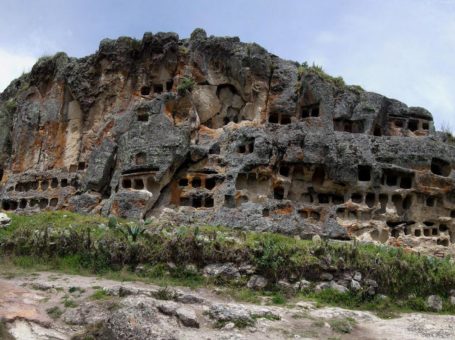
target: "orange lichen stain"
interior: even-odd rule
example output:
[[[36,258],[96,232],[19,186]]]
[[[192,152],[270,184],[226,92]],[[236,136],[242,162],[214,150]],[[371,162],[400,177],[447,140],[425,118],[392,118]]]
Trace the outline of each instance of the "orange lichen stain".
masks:
[[[423,191],[428,190],[432,188],[437,188],[443,190],[445,194],[446,193],[454,189],[454,186],[452,182],[451,178],[439,176],[435,176],[431,174],[425,174],[427,175],[423,175],[419,176],[419,179],[417,183],[418,187]],[[428,187],[426,188],[423,187]]]
[[[201,83],[207,80],[203,72],[197,67],[193,67],[192,72],[192,77],[197,83]]]
[[[429,131],[425,130],[418,130],[414,132],[415,135],[419,137],[423,136],[427,136],[429,135]]]
[[[272,211],[273,214],[282,215],[288,215],[292,214],[294,210],[292,206],[291,205],[287,205],[283,207]]]
[[[117,217],[119,214],[119,208],[118,201],[115,200],[112,205],[111,210],[112,214],[116,215]]]
[[[67,122],[50,122],[46,128],[46,130],[55,132],[49,134],[47,138],[47,145],[51,152],[53,156],[52,158],[54,161],[48,164],[48,168],[62,168],[65,166],[64,162],[64,158],[61,156],[65,153],[67,135],[66,134],[67,126]]]
[[[397,239],[392,237],[393,238],[389,238],[388,242],[390,246],[391,245],[395,247],[401,247],[403,244],[401,240]]]
[[[110,120],[108,124],[104,126],[104,128],[100,131],[98,139],[95,141],[95,145],[100,145],[103,141],[105,139],[112,134],[110,133],[113,128],[115,124],[114,120]]]
[[[353,211],[357,211],[358,209],[358,204],[354,203],[350,200],[345,203],[344,203],[343,207],[347,208],[349,210]]]
[[[393,136],[403,136],[403,134],[401,128],[396,128],[394,124],[390,123],[388,127],[388,135]]]
[[[221,132],[217,130],[209,128],[204,125],[201,125],[199,129],[199,134],[203,136],[207,136],[213,139],[219,138],[221,134]]]
[[[179,205],[181,196],[182,190],[179,186],[177,182],[177,181],[174,180],[171,184],[171,204]]]

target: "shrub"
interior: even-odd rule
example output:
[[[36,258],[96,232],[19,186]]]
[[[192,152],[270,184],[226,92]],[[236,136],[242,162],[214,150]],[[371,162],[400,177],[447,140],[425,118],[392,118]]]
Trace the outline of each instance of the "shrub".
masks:
[[[455,136],[454,131],[450,124],[446,122],[443,122],[441,125],[441,131],[444,135],[445,134],[448,145],[449,144],[455,145]]]
[[[183,77],[180,83],[177,87],[177,91],[180,96],[184,96],[191,92],[192,91],[195,84],[195,81],[190,77]]]
[[[159,288],[157,292],[153,293],[153,295],[156,299],[163,300],[172,300],[176,298],[176,294],[177,294],[174,290],[166,286],[167,287]]]
[[[4,104],[7,111],[11,113],[15,112],[17,108],[17,101],[13,98],[11,98]]]
[[[105,290],[101,289],[97,289],[90,297],[90,299],[95,300],[102,300],[109,299],[110,297],[106,292]]]
[[[331,327],[335,332],[348,334],[352,332],[354,326],[355,326],[356,322],[354,319],[350,318],[341,318],[339,319],[333,319],[329,321],[329,323]]]
[[[63,313],[63,311],[57,306],[53,306],[55,307],[48,308],[46,311],[49,316],[54,320],[58,319]]]

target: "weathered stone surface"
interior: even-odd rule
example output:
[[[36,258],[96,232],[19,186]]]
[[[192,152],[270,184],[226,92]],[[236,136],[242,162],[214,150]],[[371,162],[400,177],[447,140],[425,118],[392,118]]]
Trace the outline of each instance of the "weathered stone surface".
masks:
[[[179,307],[179,304],[176,303],[172,301],[167,301],[161,303],[157,306],[158,310],[162,313],[170,316],[175,315],[176,311]]]
[[[247,287],[251,289],[255,289],[258,290],[262,289],[266,287],[268,283],[267,279],[259,275],[253,275],[249,280],[247,284]]]
[[[239,306],[231,305],[227,305],[217,304],[210,307],[209,312],[210,317],[215,320],[221,322],[233,322],[237,324],[248,325],[254,325],[255,321],[247,309]]]
[[[64,322],[70,325],[87,325],[105,321],[109,318],[109,311],[108,313],[109,305],[113,304],[109,302],[101,304],[94,302],[86,302],[80,306],[73,308],[67,309],[62,316]]]
[[[2,210],[25,213],[48,209],[64,209],[133,218],[157,218],[181,224],[210,224],[262,231],[273,231],[310,238],[314,235],[338,239],[357,238],[361,240],[399,245],[430,252],[454,252],[455,232],[455,148],[444,135],[435,131],[431,114],[423,108],[409,107],[395,100],[351,86],[345,86],[322,73],[276,57],[256,44],[241,43],[238,38],[208,37],[204,30],[196,30],[189,39],[181,39],[174,33],[146,33],[141,41],[125,37],[102,41],[96,53],[84,58],[70,58],[63,53],[39,60],[30,73],[14,81],[0,96],[0,197]]]
[[[230,263],[225,263],[223,264],[215,264],[207,265],[203,270],[204,275],[212,277],[236,278],[241,277],[238,269],[234,264]]]
[[[199,322],[195,312],[191,309],[186,307],[180,307],[175,312],[177,317],[184,326],[189,327],[195,328],[199,328]]]
[[[163,318],[158,315],[155,306],[155,302],[153,299],[144,297],[127,297],[122,302],[122,306],[114,311],[109,318],[104,324],[101,334],[101,338],[118,339],[177,339],[176,335],[175,324],[171,318]]]
[[[351,280],[350,283],[350,289],[354,291],[359,291],[361,288],[361,286],[359,282],[355,280]]]
[[[335,290],[340,293],[346,293],[350,290],[349,289],[333,281],[329,281],[331,282],[323,282],[316,285],[315,290],[317,291],[321,291],[327,289],[331,289]]]
[[[11,221],[11,220],[6,214],[2,213],[0,213],[0,227],[4,227],[8,225]]]
[[[442,298],[436,295],[432,295],[427,298],[426,303],[428,308],[434,311],[436,311],[438,312],[442,310],[443,304]]]

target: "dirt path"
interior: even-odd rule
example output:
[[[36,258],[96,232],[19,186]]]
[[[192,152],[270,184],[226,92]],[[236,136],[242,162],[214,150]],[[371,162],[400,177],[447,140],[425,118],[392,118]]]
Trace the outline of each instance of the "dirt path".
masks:
[[[0,279],[0,319],[4,320],[12,336],[21,340],[69,339],[76,334],[82,333],[91,325],[106,324],[115,339],[140,339],[146,335],[159,339],[343,339],[387,339],[408,340],[431,339],[455,339],[455,316],[411,313],[391,320],[384,320],[368,312],[347,310],[333,307],[317,308],[311,303],[302,301],[287,307],[261,306],[235,302],[217,291],[206,289],[193,290],[180,287],[173,291],[171,297],[163,296],[166,291],[159,287],[139,282],[120,282],[97,278],[42,272],[27,275],[13,276]],[[240,321],[251,320],[255,323],[242,325]],[[98,294],[99,301],[93,298],[94,293]],[[162,298],[170,298],[174,301],[163,301]]]

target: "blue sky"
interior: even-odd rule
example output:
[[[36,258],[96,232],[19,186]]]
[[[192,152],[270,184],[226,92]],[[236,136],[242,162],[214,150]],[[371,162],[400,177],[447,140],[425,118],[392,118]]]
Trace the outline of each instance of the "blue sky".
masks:
[[[208,34],[238,36],[245,42],[257,42],[273,53],[288,59],[318,63],[330,74],[343,76],[347,83],[360,85],[366,89],[403,101],[409,105],[426,107],[434,114],[436,125],[449,124],[455,128],[455,0],[274,0],[231,0],[227,1],[205,0],[146,1],[142,0],[79,0],[0,0],[0,90],[6,87],[11,80],[30,68],[38,57],[60,51],[79,57],[93,53],[98,47],[100,40],[106,37],[114,38],[123,35],[141,38],[144,32],[173,31],[186,38],[196,26],[206,29]]]

